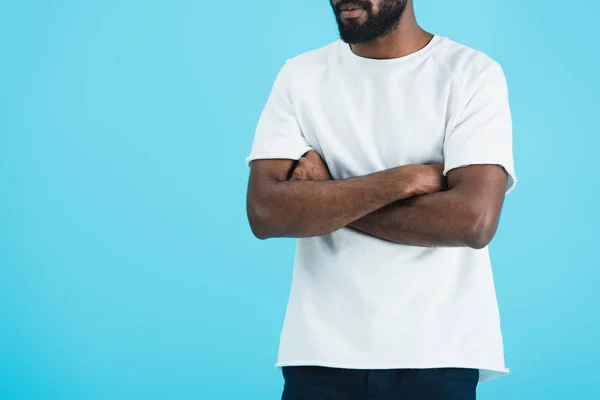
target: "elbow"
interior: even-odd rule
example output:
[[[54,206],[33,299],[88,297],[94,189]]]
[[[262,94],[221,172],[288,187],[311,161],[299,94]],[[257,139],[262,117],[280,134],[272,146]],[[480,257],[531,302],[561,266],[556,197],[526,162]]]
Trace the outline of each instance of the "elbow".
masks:
[[[265,240],[274,236],[275,235],[271,232],[269,220],[270,221],[268,210],[267,207],[264,207],[254,203],[255,204],[248,204],[247,211],[248,219],[252,233],[256,238],[261,240]]]
[[[468,218],[469,223],[467,228],[466,243],[468,247],[479,250],[487,247],[495,235],[498,224],[498,216],[488,210],[480,210],[472,213],[471,218]]]
[[[271,237],[271,236],[268,235],[264,229],[261,229],[261,227],[251,224],[251,230],[252,232],[255,237],[256,238],[260,240],[265,240]]]
[[[468,247],[470,247],[474,249],[479,250],[483,249],[488,246],[492,239],[493,235],[491,236],[486,232],[478,232],[470,236],[467,243]]]

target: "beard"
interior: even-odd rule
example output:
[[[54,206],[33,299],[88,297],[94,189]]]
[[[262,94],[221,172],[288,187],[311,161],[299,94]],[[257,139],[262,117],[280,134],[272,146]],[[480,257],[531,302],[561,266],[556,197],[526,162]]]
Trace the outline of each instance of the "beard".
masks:
[[[373,13],[373,6],[370,1],[362,0],[341,0],[337,5],[332,5],[338,26],[340,37],[343,41],[350,44],[367,43],[387,35],[398,25],[405,11],[407,4],[407,0],[382,0],[380,7],[377,13]],[[367,15],[367,20],[362,23],[352,20],[348,20],[342,21],[340,14],[341,12],[340,7],[349,4],[356,5],[364,9]]]

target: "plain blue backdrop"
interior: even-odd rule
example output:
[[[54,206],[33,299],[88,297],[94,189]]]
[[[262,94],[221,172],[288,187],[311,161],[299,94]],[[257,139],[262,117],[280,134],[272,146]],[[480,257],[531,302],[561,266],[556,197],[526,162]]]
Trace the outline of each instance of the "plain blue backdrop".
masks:
[[[273,367],[290,284],[294,240],[254,240],[246,221],[245,198],[248,171],[243,162],[249,151],[256,123],[277,72],[286,58],[325,45],[338,37],[328,0],[276,1],[154,0],[2,1],[0,7],[0,399],[147,399],[279,399],[282,382],[280,372]],[[515,154],[520,185],[506,200],[500,230],[491,248],[510,375],[481,385],[480,399],[600,399],[598,384],[600,282],[598,197],[600,193],[599,46],[594,38],[600,6],[594,1],[514,0],[495,2],[476,0],[415,0],[419,21],[427,29],[485,52],[502,63],[508,80],[514,120]]]

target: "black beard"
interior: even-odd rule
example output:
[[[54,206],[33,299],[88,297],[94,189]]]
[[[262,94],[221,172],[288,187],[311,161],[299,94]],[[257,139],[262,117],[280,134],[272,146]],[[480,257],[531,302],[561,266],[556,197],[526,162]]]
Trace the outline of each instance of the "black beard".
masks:
[[[332,5],[338,26],[341,39],[345,42],[350,44],[367,43],[387,35],[398,25],[403,15],[407,5],[407,0],[383,0],[377,14],[373,13],[372,5],[369,1],[361,0],[341,0],[337,5]],[[349,4],[357,5],[365,10],[367,14],[367,20],[362,24],[352,21],[342,22],[340,15],[341,12],[340,7]]]

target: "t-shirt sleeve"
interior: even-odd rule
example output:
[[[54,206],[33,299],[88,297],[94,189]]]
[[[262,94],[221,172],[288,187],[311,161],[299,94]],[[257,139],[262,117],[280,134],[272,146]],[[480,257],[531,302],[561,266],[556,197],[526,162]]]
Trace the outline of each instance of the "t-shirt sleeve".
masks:
[[[276,78],[266,104],[261,114],[256,130],[250,154],[246,159],[246,165],[250,166],[251,161],[258,159],[291,159],[298,160],[307,152],[312,149],[303,135],[295,114],[293,102],[290,69],[290,63],[286,61]]]
[[[465,96],[461,113],[454,127],[446,136],[444,146],[444,176],[452,169],[477,164],[496,164],[502,166],[508,174],[506,193],[510,192],[515,187],[517,180],[515,173],[512,145],[512,122],[506,81],[502,68],[495,62],[471,82],[471,87],[466,89],[463,95]]]

